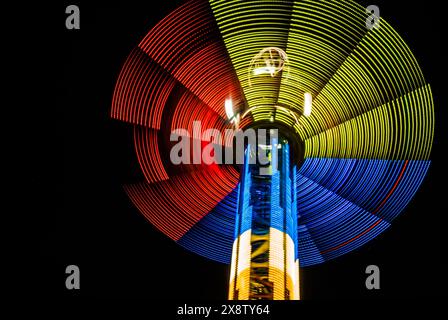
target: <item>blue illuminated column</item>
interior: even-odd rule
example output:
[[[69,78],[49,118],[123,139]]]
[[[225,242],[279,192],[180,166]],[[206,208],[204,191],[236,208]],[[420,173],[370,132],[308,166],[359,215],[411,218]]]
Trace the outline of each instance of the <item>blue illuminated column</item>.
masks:
[[[235,238],[233,247],[229,291],[229,300],[300,300],[298,257],[297,252],[297,229],[296,174],[296,166],[291,164],[293,158],[290,152],[290,147],[287,140],[280,137],[278,140],[274,139],[266,145],[260,146],[268,156],[270,160],[268,165],[261,165],[259,161],[255,161],[256,152],[250,152],[251,146],[246,147],[244,162],[239,189],[238,209],[235,228]],[[260,174],[260,168],[268,169],[265,175]],[[277,158],[275,154],[275,147],[277,151]]]

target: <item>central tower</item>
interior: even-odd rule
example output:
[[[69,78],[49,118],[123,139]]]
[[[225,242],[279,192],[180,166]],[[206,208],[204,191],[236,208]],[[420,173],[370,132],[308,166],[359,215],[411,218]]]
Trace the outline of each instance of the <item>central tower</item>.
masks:
[[[297,234],[296,167],[293,154],[294,150],[285,137],[266,139],[266,144],[246,145],[243,168],[239,187],[238,206],[235,228],[235,239],[233,244],[229,291],[229,300],[300,300],[299,275],[299,267],[297,247]],[[269,160],[267,164],[262,164],[257,156],[257,152],[263,152]]]

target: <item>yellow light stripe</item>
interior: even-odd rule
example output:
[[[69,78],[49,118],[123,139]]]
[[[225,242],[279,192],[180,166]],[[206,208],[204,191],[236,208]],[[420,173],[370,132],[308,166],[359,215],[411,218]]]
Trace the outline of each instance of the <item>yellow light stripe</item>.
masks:
[[[307,0],[286,2],[264,1],[224,1],[210,0],[211,5],[231,60],[236,71],[247,100],[248,108],[257,107],[252,113],[254,121],[270,121],[273,114],[275,120],[293,128],[306,145],[306,157],[317,156],[331,156],[391,159],[427,159],[431,149],[433,130],[433,104],[431,91],[414,56],[407,45],[386,20],[380,19],[380,28],[368,30],[365,25],[368,14],[364,7],[350,0],[313,1]],[[262,48],[276,46],[286,51],[289,63],[287,77],[284,72],[279,78],[265,77],[255,78],[249,87],[247,71],[251,60]],[[269,105],[279,105],[302,112],[304,92],[310,92],[313,97],[312,113],[308,118],[301,117],[298,124],[290,113],[274,109]]]

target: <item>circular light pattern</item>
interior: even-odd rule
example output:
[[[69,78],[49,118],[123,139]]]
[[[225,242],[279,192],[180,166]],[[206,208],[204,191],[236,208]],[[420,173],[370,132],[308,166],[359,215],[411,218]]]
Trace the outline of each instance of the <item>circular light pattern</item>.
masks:
[[[385,20],[380,19],[380,27],[367,30],[365,21],[370,14],[361,6],[350,0],[312,1],[269,1],[193,0],[184,4],[156,25],[130,54],[121,71],[115,88],[111,116],[134,126],[135,151],[146,181],[124,187],[130,198],[143,215],[160,230],[184,247],[205,257],[229,264],[232,248],[238,189],[239,173],[232,165],[172,165],[168,159],[171,147],[170,132],[178,128],[187,128],[191,143],[207,144],[203,136],[193,131],[193,122],[199,120],[203,130],[213,127],[222,131],[233,126],[227,119],[224,104],[227,99],[231,99],[236,113],[245,114],[239,125],[243,128],[260,121],[273,121],[290,127],[305,144],[305,160],[297,173],[298,228],[299,258],[301,267],[321,263],[354,250],[383,232],[407,205],[419,187],[428,169],[433,136],[434,115],[432,93],[412,53],[403,40]],[[287,57],[287,72],[281,70],[269,76],[252,76],[249,69],[255,57],[266,48],[278,48]],[[303,114],[305,92],[312,95],[312,112],[306,117],[294,116]]]
[[[263,48],[252,60],[248,69],[249,86],[251,85],[250,80],[252,76],[257,76],[269,74],[272,77],[277,76],[281,72],[285,70],[287,71],[288,63],[288,59],[286,53],[282,49],[273,47],[269,47],[267,48]]]

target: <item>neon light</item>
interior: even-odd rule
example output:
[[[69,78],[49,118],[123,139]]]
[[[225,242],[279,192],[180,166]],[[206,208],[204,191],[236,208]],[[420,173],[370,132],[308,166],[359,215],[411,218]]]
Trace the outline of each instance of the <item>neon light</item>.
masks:
[[[204,128],[230,129],[230,103],[224,102],[232,96],[232,114],[242,115],[240,126],[244,128],[260,121],[280,122],[293,128],[305,145],[305,162],[297,173],[297,200],[300,217],[297,227],[298,241],[298,256],[301,266],[319,264],[347,253],[361,246],[386,230],[411,200],[421,184],[429,168],[434,128],[434,104],[431,89],[409,47],[387,21],[381,19],[381,29],[365,29],[365,8],[351,0],[329,1],[272,1],[192,0],[181,6],[155,26],[129,55],[118,77],[112,100],[111,117],[134,126],[135,153],[144,178],[142,182],[126,186],[125,190],[136,207],[157,228],[184,247],[205,257],[229,264],[234,240],[235,211],[238,205],[237,188],[240,179],[239,172],[230,166],[174,167],[165,160],[164,129],[169,128],[186,128],[190,133],[193,120],[201,120]],[[282,49],[288,57],[287,69],[271,78],[273,65],[265,62],[248,71],[252,59],[264,48],[270,47]],[[260,72],[269,72],[269,76],[253,76]],[[311,104],[307,103],[307,92],[312,98]],[[330,19],[326,17],[344,17],[344,19]]]
[[[230,98],[225,100],[225,108],[226,114],[228,118],[228,119],[232,119],[234,117],[233,104],[232,99]]]
[[[258,67],[260,68],[255,68],[253,71],[254,75],[271,74],[269,75],[274,76],[275,72],[276,72],[276,68],[274,67]]]
[[[311,115],[312,107],[312,95],[309,93],[305,93],[304,96],[304,108],[303,115],[307,117],[308,117]]]

